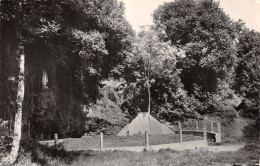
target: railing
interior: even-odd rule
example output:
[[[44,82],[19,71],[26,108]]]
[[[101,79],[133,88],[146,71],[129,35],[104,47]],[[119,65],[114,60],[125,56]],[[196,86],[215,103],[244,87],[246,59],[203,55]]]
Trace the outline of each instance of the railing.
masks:
[[[195,125],[194,126],[195,130],[189,129],[184,130],[183,131],[181,122],[178,122],[178,125],[179,129],[174,131],[176,134],[180,134],[180,137],[183,134],[191,134],[201,136],[205,137],[203,138],[207,140],[209,139],[214,141],[212,142],[220,143],[221,141],[221,126],[220,122],[215,123],[211,121],[210,120],[208,125],[207,124],[205,121],[202,124],[202,130],[199,130],[199,123],[196,119],[195,121]],[[217,131],[214,131],[214,125],[218,126],[217,127]],[[209,129],[210,130],[207,130],[207,126],[210,126]],[[188,126],[188,128],[193,128],[190,126]]]

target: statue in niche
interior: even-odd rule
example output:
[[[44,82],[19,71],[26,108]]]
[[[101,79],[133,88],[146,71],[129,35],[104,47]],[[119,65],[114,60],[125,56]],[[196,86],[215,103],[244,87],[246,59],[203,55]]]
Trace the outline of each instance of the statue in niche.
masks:
[[[48,82],[48,76],[46,71],[44,69],[42,77],[42,82],[43,88],[48,88],[47,84]]]

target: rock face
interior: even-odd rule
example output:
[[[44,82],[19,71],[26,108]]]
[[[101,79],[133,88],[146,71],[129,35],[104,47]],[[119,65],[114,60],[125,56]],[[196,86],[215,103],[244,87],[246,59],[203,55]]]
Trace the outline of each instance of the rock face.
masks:
[[[37,48],[32,46],[28,46],[26,49],[26,65],[25,67],[26,71],[25,75],[26,83],[26,91],[28,96],[33,95],[37,95],[38,97],[38,103],[35,103],[39,106],[45,108],[47,107],[46,102],[53,102],[48,104],[54,106],[56,105],[56,73],[55,59],[54,61],[53,55],[52,57],[49,52],[42,50],[45,48]],[[48,85],[47,83],[48,88],[45,88],[42,84],[42,75],[45,70],[48,76]]]
[[[56,99],[56,68],[53,56],[47,51],[48,49],[41,47],[37,47],[33,45],[26,44],[24,49],[25,51],[25,97],[24,101],[25,109],[25,117],[30,117],[35,108],[33,107],[41,107],[55,109],[56,101],[52,99]],[[0,47],[0,97],[1,105],[5,105],[4,107],[0,107],[0,115],[5,119],[13,119],[13,113],[15,110],[15,105],[17,90],[18,65],[17,48],[18,44],[15,29],[15,24],[10,24],[7,28],[1,27],[1,34],[0,38],[1,42]],[[49,78],[48,84],[49,90],[45,92],[42,88],[42,73],[44,68],[48,74]],[[4,24],[0,26],[8,25],[9,24]],[[38,104],[40,103],[44,105]]]
[[[56,97],[54,91],[55,90],[50,89],[43,89],[41,93],[40,91],[38,98],[39,96],[39,106],[45,109],[52,109],[50,108],[55,109],[56,107]]]
[[[88,109],[88,113],[87,116],[88,120],[86,124],[86,130],[89,132],[93,132],[98,133],[102,131],[103,133],[108,134],[116,134],[122,129],[124,125],[128,123],[129,121],[127,117],[128,115],[122,111],[121,107],[122,101],[122,92],[120,88],[120,83],[116,81],[106,81],[106,82],[105,86],[101,89],[101,93],[102,97],[97,103]],[[115,82],[117,83],[112,83]]]
[[[55,61],[52,55],[46,49],[39,47],[27,45],[25,48],[26,62],[25,67],[25,88],[24,111],[25,115],[24,116],[26,120],[31,122],[31,128],[37,129],[35,130],[38,131],[30,134],[34,137],[40,135],[45,136],[42,133],[47,127],[44,121],[53,120],[54,114],[57,109],[57,105],[56,101],[57,97],[56,72],[56,68]],[[47,87],[42,84],[43,73],[45,70],[48,76],[48,80]],[[49,136],[49,133],[45,134]]]

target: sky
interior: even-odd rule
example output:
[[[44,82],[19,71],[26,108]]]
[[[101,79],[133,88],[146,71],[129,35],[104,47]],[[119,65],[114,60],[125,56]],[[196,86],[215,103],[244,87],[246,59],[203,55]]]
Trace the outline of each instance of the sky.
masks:
[[[220,2],[220,7],[224,9],[225,13],[229,15],[235,22],[239,19],[243,20],[248,28],[253,29],[259,32],[260,32],[260,0],[215,0]],[[170,2],[174,0],[118,0],[125,3],[126,10],[125,13],[126,18],[132,26],[134,30],[139,31],[140,31],[140,26],[144,26],[153,24],[152,23],[152,16],[151,16],[154,10],[156,9],[165,2]]]

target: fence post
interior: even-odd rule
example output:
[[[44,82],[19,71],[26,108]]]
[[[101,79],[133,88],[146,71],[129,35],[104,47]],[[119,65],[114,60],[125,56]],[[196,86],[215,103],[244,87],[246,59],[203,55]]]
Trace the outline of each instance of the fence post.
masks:
[[[210,121],[210,132],[213,132],[213,123],[214,122]]]
[[[148,147],[149,145],[149,132],[147,131],[145,131],[145,146]]]
[[[221,133],[221,125],[219,121],[217,124],[218,129],[218,133]]]
[[[207,136],[206,129],[206,125],[204,125],[203,128],[203,137],[206,142],[207,140]]]
[[[179,129],[180,143],[182,143],[183,142],[182,137],[182,129],[181,122],[178,122]]]
[[[57,147],[58,134],[54,134],[54,145],[56,149]]]
[[[195,123],[196,121],[196,131],[199,131],[198,122],[196,119]]]
[[[219,121],[217,124],[218,129],[218,133],[216,134],[216,138],[215,139],[216,143],[220,143],[221,141],[221,125]]]
[[[100,132],[100,150],[104,149],[103,148],[103,134],[104,133]]]

